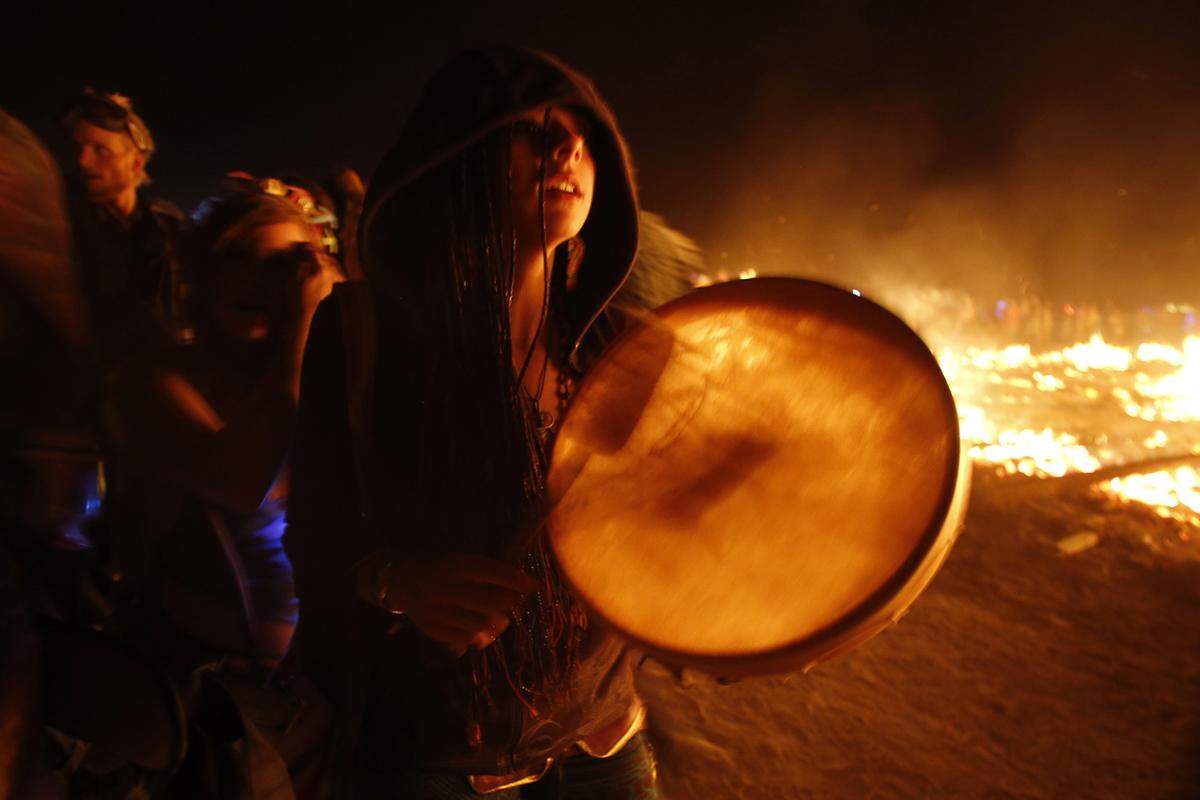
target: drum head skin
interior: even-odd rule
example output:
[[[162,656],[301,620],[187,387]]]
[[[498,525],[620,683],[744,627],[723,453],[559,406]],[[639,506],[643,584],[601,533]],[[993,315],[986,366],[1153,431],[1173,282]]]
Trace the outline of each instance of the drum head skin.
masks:
[[[557,439],[550,480],[549,534],[565,577],[594,614],[637,644],[669,662],[729,675],[799,670],[872,634],[907,608],[944,558],[962,515],[958,425],[953,399],[935,360],[919,338],[896,317],[868,300],[823,283],[768,277],[702,288],[657,310],[610,349],[584,380]]]

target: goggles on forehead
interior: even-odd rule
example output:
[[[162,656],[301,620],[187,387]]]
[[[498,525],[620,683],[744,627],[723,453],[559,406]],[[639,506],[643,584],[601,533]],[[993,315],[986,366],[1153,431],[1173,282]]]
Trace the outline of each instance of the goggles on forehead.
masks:
[[[338,239],[336,233],[338,226],[338,219],[333,211],[317,203],[311,192],[301,187],[289,184],[275,177],[259,178],[241,170],[227,173],[226,178],[239,189],[259,192],[284,199],[298,209],[306,222],[313,227],[322,246],[331,254],[338,253]]]
[[[144,121],[133,110],[131,101],[127,96],[114,92],[99,92],[87,86],[83,91],[83,102],[71,111],[66,117],[101,123],[104,128],[114,124],[128,134],[134,146],[140,152],[145,153],[154,151],[154,141]]]

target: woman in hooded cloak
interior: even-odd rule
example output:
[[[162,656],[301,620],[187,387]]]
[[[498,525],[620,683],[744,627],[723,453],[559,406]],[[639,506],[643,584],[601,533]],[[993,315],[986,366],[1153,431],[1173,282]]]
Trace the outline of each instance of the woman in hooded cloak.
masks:
[[[286,546],[294,568],[301,618],[294,642],[298,663],[338,708],[335,772],[372,797],[522,796],[656,797],[653,761],[641,730],[645,713],[632,685],[632,653],[590,620],[561,577],[544,535],[546,477],[554,435],[576,384],[616,326],[610,303],[629,273],[637,249],[638,209],[630,159],[612,113],[587,79],[545,54],[507,48],[465,52],[438,71],[371,181],[361,221],[361,252],[369,282],[340,285],[315,315],[304,365]]]

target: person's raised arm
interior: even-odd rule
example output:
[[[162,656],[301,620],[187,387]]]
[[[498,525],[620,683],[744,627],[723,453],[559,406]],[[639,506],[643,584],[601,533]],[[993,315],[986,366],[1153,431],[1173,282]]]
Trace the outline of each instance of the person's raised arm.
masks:
[[[256,510],[279,474],[288,451],[295,422],[303,352],[314,310],[338,277],[334,268],[315,259],[300,262],[288,287],[287,314],[279,345],[248,393],[222,415],[186,374],[161,359],[130,364],[119,370],[115,379],[116,407],[127,459],[133,469],[167,480],[208,501],[239,513]]]

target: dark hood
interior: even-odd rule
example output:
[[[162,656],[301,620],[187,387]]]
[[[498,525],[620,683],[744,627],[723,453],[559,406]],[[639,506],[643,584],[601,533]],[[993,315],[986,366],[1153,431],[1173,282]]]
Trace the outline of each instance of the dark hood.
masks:
[[[386,154],[370,181],[360,225],[362,256],[368,276],[379,253],[372,253],[372,228],[381,210],[401,195],[415,180],[470,145],[535,108],[549,104],[581,109],[591,117],[595,132],[589,143],[597,166],[597,189],[590,214],[580,236],[587,248],[570,304],[572,351],[627,277],[638,249],[638,203],[630,156],[613,114],[590,80],[548,54],[511,48],[494,48],[466,51],[445,65],[429,82],[394,147]]]

